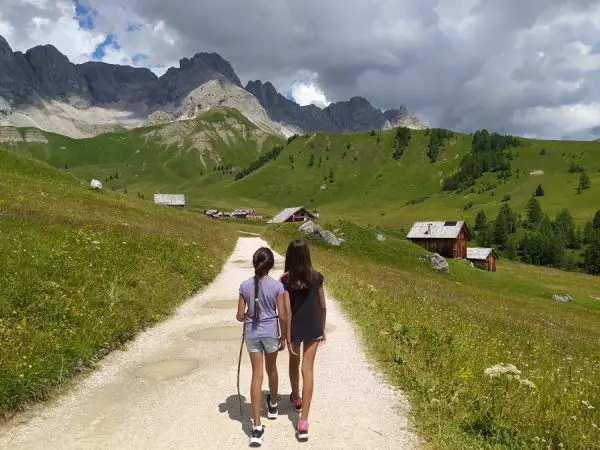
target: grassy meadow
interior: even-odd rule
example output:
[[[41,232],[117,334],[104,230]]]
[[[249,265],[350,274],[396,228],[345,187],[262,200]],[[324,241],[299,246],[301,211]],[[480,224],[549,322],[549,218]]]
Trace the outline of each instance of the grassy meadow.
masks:
[[[108,190],[94,191],[71,176],[44,164],[6,150],[0,150],[0,294],[0,417],[9,415],[32,402],[48,398],[73,376],[92,367],[99,358],[126,342],[139,331],[171,314],[179,303],[213,279],[235,244],[236,236],[233,229],[220,226],[196,214],[165,208]]]
[[[483,209],[490,218],[495,216],[504,198],[516,212],[524,214],[527,202],[541,183],[546,195],[539,198],[543,209],[552,218],[563,208],[569,209],[578,226],[590,220],[598,209],[598,191],[600,187],[600,142],[544,141],[522,139],[523,146],[513,149],[512,178],[506,183],[500,183],[492,173],[479,179],[473,189],[459,193],[441,191],[442,181],[456,170],[461,159],[470,152],[472,136],[457,134],[443,146],[436,162],[432,164],[426,154],[430,136],[427,131],[412,131],[410,144],[399,161],[393,159],[395,130],[338,134],[318,133],[299,137],[286,144],[278,158],[239,181],[235,181],[235,170],[246,166],[274,145],[284,143],[280,138],[266,136],[234,110],[218,110],[201,116],[193,121],[107,134],[84,140],[75,140],[48,134],[49,144],[20,146],[19,150],[31,155],[87,181],[94,177],[106,183],[108,187],[150,199],[155,192],[174,192],[186,194],[189,206],[196,210],[215,208],[230,210],[241,207],[255,208],[262,215],[272,215],[285,206],[302,205],[319,211],[330,220],[347,219],[362,225],[379,225],[387,228],[408,229],[415,220],[467,219],[472,222],[478,210]],[[593,187],[577,195],[579,173],[568,173],[572,162],[586,169]],[[218,165],[234,166],[231,173],[215,170]]]
[[[340,249],[332,248],[315,241],[311,249],[316,267],[324,272],[327,286],[361,330],[368,349],[392,382],[407,392],[412,407],[413,421],[428,448],[492,448],[497,449],[600,448],[600,285],[594,277],[502,261],[496,274],[473,269],[466,261],[450,261],[451,274],[438,274],[418,258],[426,251],[405,241],[402,235],[387,234],[385,243],[375,240],[376,228],[362,228],[347,222],[333,223],[327,228],[340,228],[347,242]],[[290,239],[297,236],[294,225],[267,229],[265,237],[282,252]],[[552,300],[555,293],[569,293],[575,300],[563,305]],[[509,373],[511,363],[520,372]],[[333,334],[330,345],[336,345]]]

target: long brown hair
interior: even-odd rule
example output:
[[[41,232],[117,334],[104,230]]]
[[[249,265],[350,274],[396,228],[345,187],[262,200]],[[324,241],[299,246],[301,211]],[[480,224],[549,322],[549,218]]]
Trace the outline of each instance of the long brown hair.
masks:
[[[289,245],[286,253],[285,268],[285,272],[288,273],[288,284],[291,290],[302,290],[311,288],[315,281],[315,272],[312,265],[309,247],[307,241],[303,239],[295,239]]]
[[[269,273],[274,266],[274,257],[273,253],[269,248],[261,247],[253,254],[253,265],[255,270],[254,281],[254,314],[253,319],[256,320],[259,318],[259,282],[261,278]]]

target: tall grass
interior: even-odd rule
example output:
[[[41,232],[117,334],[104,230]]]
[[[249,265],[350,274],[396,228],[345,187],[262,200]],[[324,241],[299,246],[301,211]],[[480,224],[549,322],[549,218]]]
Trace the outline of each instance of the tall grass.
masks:
[[[499,261],[498,273],[487,273],[472,268],[465,262],[451,261],[451,274],[437,274],[418,258],[425,252],[401,239],[391,236],[384,242],[377,242],[374,230],[362,229],[347,223],[341,223],[347,242],[340,250],[330,248],[314,242],[313,259],[325,273],[327,286],[362,330],[366,345],[393,383],[403,388],[411,400],[414,423],[429,448],[600,448],[600,302],[591,297],[598,292],[597,278]],[[290,226],[271,231],[266,236],[280,249],[296,234]],[[551,293],[568,291],[575,299],[570,305],[552,302]]]
[[[182,300],[211,281],[234,246],[234,232],[191,214],[157,207],[110,192],[94,192],[78,184],[75,179],[43,164],[0,150],[0,417],[10,414],[30,402],[46,399],[60,386],[74,375],[93,366],[100,357],[130,339],[140,330],[168,316]]]

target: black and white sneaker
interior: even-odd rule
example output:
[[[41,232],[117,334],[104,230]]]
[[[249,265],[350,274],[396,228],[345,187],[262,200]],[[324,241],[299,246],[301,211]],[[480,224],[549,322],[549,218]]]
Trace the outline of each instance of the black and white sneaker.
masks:
[[[250,439],[250,447],[256,448],[257,447],[261,447],[263,440],[265,429],[263,425],[257,427],[255,426],[252,427],[252,431]]]
[[[278,418],[278,405],[276,401],[273,405],[270,394],[268,394],[265,396],[267,407],[267,418],[270,420],[274,420]]]

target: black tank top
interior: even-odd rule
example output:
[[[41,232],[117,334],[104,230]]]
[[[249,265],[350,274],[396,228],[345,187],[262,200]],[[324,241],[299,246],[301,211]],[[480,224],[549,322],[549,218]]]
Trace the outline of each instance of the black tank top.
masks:
[[[321,314],[319,300],[319,289],[323,286],[324,278],[321,273],[315,271],[314,282],[308,289],[294,290],[289,285],[289,278],[286,274],[282,277],[281,281],[290,297],[292,318],[291,335],[291,341],[296,343],[318,339],[323,336],[323,328],[321,322]]]

